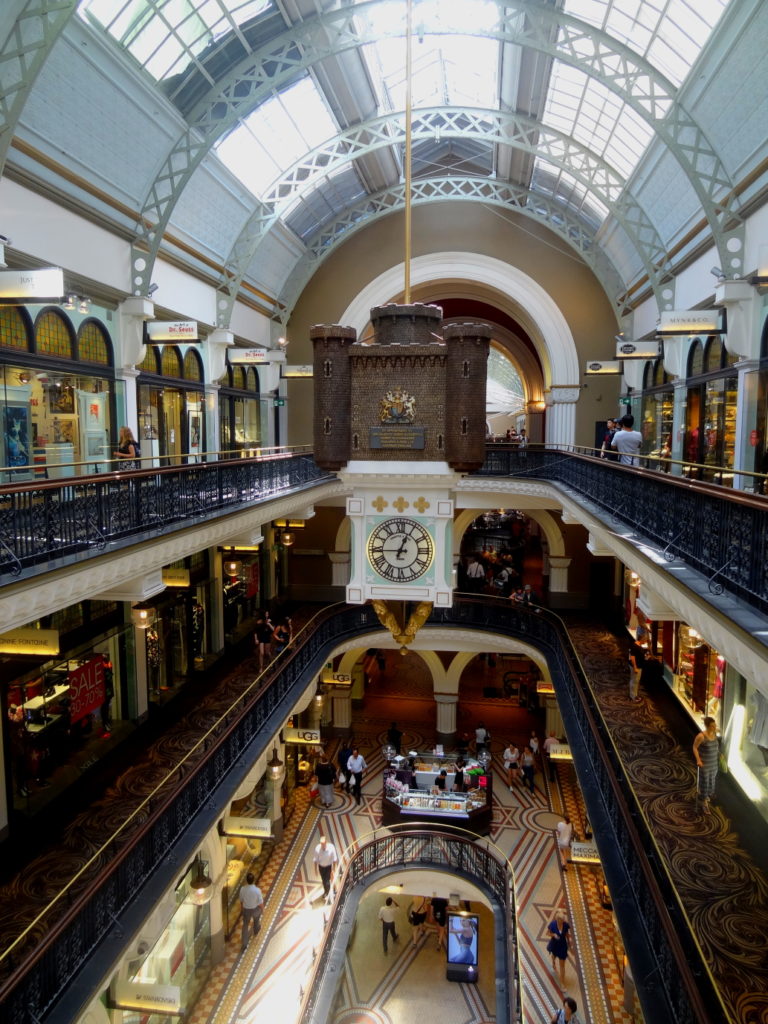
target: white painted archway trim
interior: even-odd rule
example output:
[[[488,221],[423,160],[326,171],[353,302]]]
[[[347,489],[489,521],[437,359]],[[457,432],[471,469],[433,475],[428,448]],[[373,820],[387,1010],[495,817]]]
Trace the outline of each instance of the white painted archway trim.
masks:
[[[416,286],[435,281],[471,281],[496,290],[509,301],[500,305],[515,315],[515,311],[530,332],[542,363],[546,387],[578,386],[580,379],[578,356],[573,338],[564,315],[548,293],[533,279],[516,267],[492,257],[469,252],[442,252],[414,258],[411,264],[411,283]],[[402,293],[403,277],[403,263],[386,270],[373,280],[357,295],[344,312],[339,322],[355,328],[359,337],[369,321],[371,307],[391,301],[392,297]]]

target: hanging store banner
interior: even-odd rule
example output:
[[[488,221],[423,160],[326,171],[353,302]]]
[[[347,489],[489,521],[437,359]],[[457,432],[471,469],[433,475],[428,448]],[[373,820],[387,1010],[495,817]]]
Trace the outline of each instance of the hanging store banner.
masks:
[[[176,568],[163,568],[162,573],[162,582],[167,587],[190,587],[190,572],[188,569]]]
[[[138,1011],[149,1014],[179,1014],[181,1007],[181,990],[179,986],[169,985],[161,985],[145,982],[137,982],[125,980],[120,980],[114,983],[114,1006],[119,1009]]]
[[[617,359],[653,359],[658,358],[661,354],[661,346],[659,342],[653,341],[617,341],[616,348],[616,355]]]
[[[271,819],[265,818],[234,816],[225,816],[221,822],[221,835],[232,837],[264,839],[273,838]]]
[[[657,334],[662,335],[696,335],[701,334],[724,333],[722,329],[721,309],[713,310],[686,310],[666,311],[661,313]]]
[[[265,348],[255,348],[245,349],[229,348],[227,355],[228,362],[232,365],[248,365],[262,363],[268,363],[270,360],[270,350]]]
[[[60,302],[64,296],[64,282],[63,271],[59,268],[46,268],[34,270],[0,270],[0,302],[32,301],[37,302]]]
[[[17,654],[56,655],[60,654],[59,635],[59,630],[27,628],[15,629],[0,635],[0,654]]]
[[[587,362],[585,370],[585,375],[619,375],[622,371],[622,364],[620,360],[610,361],[599,361],[593,360]]]
[[[286,745],[291,744],[302,744],[319,745],[321,741],[320,729],[304,728],[285,728],[283,731],[283,740]]]
[[[104,659],[100,655],[68,673],[68,684],[70,688],[70,719],[73,723],[83,718],[104,704],[106,695],[104,672]]]
[[[284,378],[296,379],[297,378],[311,378],[313,375],[313,366],[310,364],[297,365],[283,365],[281,371],[281,376]]]
[[[192,342],[197,341],[199,337],[198,324],[193,321],[181,321],[177,322],[147,322],[147,331],[148,343],[153,344],[171,342],[175,343]]]

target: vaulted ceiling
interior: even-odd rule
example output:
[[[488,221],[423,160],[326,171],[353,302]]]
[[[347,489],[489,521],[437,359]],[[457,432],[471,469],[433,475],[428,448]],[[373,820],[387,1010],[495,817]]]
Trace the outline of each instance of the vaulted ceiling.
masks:
[[[285,318],[314,270],[349,235],[404,206],[407,4],[401,0],[338,3],[313,0],[8,0],[0,19],[2,86],[0,153],[5,172],[87,208],[132,240],[132,268],[126,291],[146,295],[156,258],[166,253],[217,280],[218,322],[227,327],[237,294],[258,295],[268,313]],[[655,292],[661,309],[672,300],[676,270],[696,252],[713,245],[720,265],[739,276],[745,210],[763,194],[765,173],[753,173],[766,155],[768,5],[748,0],[412,0],[412,200],[415,205],[449,201],[499,205],[543,223],[592,268],[620,316],[641,296]]]

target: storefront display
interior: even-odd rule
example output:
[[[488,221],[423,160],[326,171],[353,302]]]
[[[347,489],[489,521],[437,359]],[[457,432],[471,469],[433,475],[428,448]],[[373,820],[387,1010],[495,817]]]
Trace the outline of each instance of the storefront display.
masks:
[[[211,635],[210,622],[213,580],[209,579],[208,556],[206,551],[172,564],[164,570],[165,591],[152,602],[154,620],[145,633],[145,642],[148,685],[152,702],[158,703],[169,697],[196,672],[205,668]]]
[[[264,434],[262,427],[262,417],[265,413],[266,403],[262,402],[259,393],[259,379],[257,367],[231,366],[222,379],[219,395],[220,444],[223,451],[246,451],[259,445]]]
[[[680,624],[678,630],[678,654],[677,671],[675,677],[675,690],[682,701],[693,713],[700,724],[705,715],[713,717],[718,725],[718,729],[722,727],[722,705],[725,675],[725,660],[715,650],[708,646],[696,630],[685,624]]]
[[[166,465],[181,461],[195,461],[206,450],[205,439],[206,433],[202,362],[195,346],[148,346],[144,360],[138,368],[141,373],[138,383],[138,407],[139,439],[144,459],[152,459],[152,466]]]
[[[641,424],[640,428],[643,438],[643,452],[663,460],[669,459],[671,455],[674,398],[673,389],[668,386],[669,379],[663,368],[663,361],[660,359],[648,364],[642,402]],[[661,461],[655,465],[665,471],[669,471],[669,462]]]
[[[116,401],[121,398],[123,385],[114,379],[111,341],[102,324],[95,319],[85,319],[77,329],[60,309],[44,309],[32,325],[28,312],[20,307],[2,307],[0,311],[0,465],[14,470],[1,478],[6,481],[39,478],[51,479],[110,470]]]
[[[95,636],[91,641],[67,651],[65,655],[44,661],[36,658],[36,667],[23,669],[16,658],[4,659],[3,667],[7,680],[3,688],[6,735],[6,775],[11,779],[17,807],[31,813],[38,813],[50,798],[70,784],[73,771],[80,774],[92,767],[110,748],[109,739],[114,735],[121,739],[134,727],[130,710],[135,701],[129,668],[133,661],[133,629],[123,626]],[[94,612],[90,609],[80,630],[88,629],[88,620],[97,621]]]
[[[419,822],[422,826],[452,826],[465,829],[479,835],[486,835],[490,831],[492,812],[492,776],[477,762],[468,762],[463,768],[462,789],[453,789],[457,771],[456,756],[421,755],[400,760],[404,767],[388,768],[384,773],[382,811],[382,820],[385,825]]]
[[[704,343],[698,339],[693,343],[688,360],[688,386],[686,396],[684,457],[686,461],[698,465],[687,471],[690,476],[729,486],[733,485],[733,473],[735,453],[735,434],[738,379],[736,372],[726,372],[736,357],[726,351],[719,337],[713,336]]]

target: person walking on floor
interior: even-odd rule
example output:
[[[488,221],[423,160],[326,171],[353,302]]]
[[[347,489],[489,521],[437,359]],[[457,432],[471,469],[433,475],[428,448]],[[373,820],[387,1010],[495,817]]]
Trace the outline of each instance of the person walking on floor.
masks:
[[[333,872],[338,860],[338,855],[335,846],[329,842],[326,836],[322,835],[319,842],[315,848],[313,856],[313,862],[317,867],[322,883],[324,896],[327,898],[330,892]]]
[[[555,832],[559,854],[562,860],[562,870],[566,872],[573,834],[573,826],[567,813],[563,819],[557,824]]]
[[[704,729],[694,738],[693,749],[694,756],[698,769],[698,795],[706,811],[710,808],[710,801],[714,794],[719,762],[719,743],[717,735],[717,726],[714,718],[707,715],[704,719]]]
[[[563,1001],[562,1008],[556,1011],[552,1019],[551,1024],[582,1024],[582,1019],[578,1014],[578,1009],[576,1001],[571,996],[566,996]]]
[[[475,730],[475,741],[476,753],[478,754],[489,745],[490,736],[484,723],[480,722]]]
[[[533,795],[535,791],[535,783],[534,779],[535,769],[533,752],[529,746],[525,746],[520,761],[523,779],[523,785],[528,787]]]
[[[415,948],[418,938],[424,934],[429,908],[429,901],[426,897],[420,896],[414,896],[408,910],[408,920],[412,927],[412,943]]]
[[[388,935],[392,936],[393,941],[398,941],[399,937],[396,931],[395,920],[395,908],[400,906],[392,897],[387,897],[385,903],[379,910],[378,917],[382,924],[382,930],[383,950],[384,954],[388,954]]]
[[[265,664],[269,659],[271,655],[271,647],[273,636],[273,626],[270,620],[268,612],[261,610],[257,612],[254,629],[254,639],[259,662],[259,671],[263,670]]]
[[[393,721],[387,733],[387,742],[395,751],[396,756],[401,754],[402,731],[397,728],[397,723]]]
[[[348,761],[352,754],[351,740],[346,740],[342,742],[341,748],[338,753],[339,777],[339,782],[342,788],[348,793],[350,792],[351,773],[348,768]]]
[[[640,465],[638,456],[643,442],[642,434],[634,428],[634,416],[626,415],[620,419],[620,429],[615,432],[611,445],[611,449],[619,453],[619,463],[626,465]]]
[[[328,759],[325,753],[323,753],[315,769],[320,800],[323,807],[331,807],[334,799],[334,785],[337,775],[335,767]]]
[[[543,742],[543,748],[544,756],[548,764],[548,772],[550,782],[554,782],[556,777],[555,768],[555,764],[551,756],[551,748],[559,744],[559,740],[554,732],[550,732]]]
[[[263,895],[260,889],[255,883],[255,875],[250,871],[246,877],[246,884],[239,889],[239,898],[241,905],[242,928],[241,945],[241,954],[246,948],[250,939],[251,927],[254,935],[258,934],[260,927],[260,922],[264,904]]]
[[[519,780],[519,751],[514,742],[510,740],[503,753],[503,762],[505,771],[507,775],[507,782],[510,793]]]
[[[559,960],[559,973],[561,985],[565,986],[565,967],[570,945],[570,925],[562,910],[558,910],[553,920],[549,923],[547,931],[550,937],[547,946],[547,950],[551,956],[553,972],[557,970]]]
[[[430,911],[432,919],[437,930],[437,950],[446,949],[447,937],[447,914],[448,900],[443,897],[432,896],[430,903]]]
[[[629,673],[629,694],[630,700],[636,702],[640,700],[638,693],[638,686],[645,662],[646,649],[642,644],[635,640],[631,644],[628,655]]]
[[[359,753],[359,749],[355,746],[347,763],[348,772],[354,779],[353,788],[353,792],[357,806],[361,803],[361,793],[363,773],[368,767],[364,757]]]

